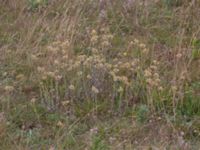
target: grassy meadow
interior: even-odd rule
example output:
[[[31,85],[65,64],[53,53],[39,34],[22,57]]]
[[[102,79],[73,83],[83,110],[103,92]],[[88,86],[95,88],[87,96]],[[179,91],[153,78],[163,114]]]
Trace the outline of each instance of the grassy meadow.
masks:
[[[200,11],[200,0],[0,0],[0,150],[198,150],[200,146]]]

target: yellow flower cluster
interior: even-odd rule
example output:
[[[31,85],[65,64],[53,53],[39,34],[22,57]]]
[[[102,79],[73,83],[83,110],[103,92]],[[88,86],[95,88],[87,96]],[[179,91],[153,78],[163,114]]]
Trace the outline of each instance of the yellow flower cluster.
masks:
[[[48,55],[48,61],[42,66],[38,66],[37,70],[40,74],[41,78],[44,80],[50,77],[56,80],[60,80],[63,78],[63,74],[67,74],[70,72],[76,71],[76,75],[80,77],[84,75],[90,81],[93,77],[89,74],[85,75],[84,74],[83,69],[85,71],[94,72],[91,70],[99,70],[99,72],[105,72],[112,77],[114,82],[120,82],[125,85],[129,86],[132,79],[130,77],[134,74],[137,69],[139,60],[136,58],[130,60],[122,58],[116,58],[112,60],[106,60],[105,54],[103,49],[110,45],[110,41],[112,40],[113,36],[106,27],[100,30],[100,34],[98,34],[96,30],[91,30],[91,36],[90,41],[93,46],[92,50],[92,54],[88,56],[88,55],[81,54],[74,57],[69,57],[70,54],[69,49],[70,45],[68,41],[62,42],[53,42],[52,45],[48,46],[47,50],[45,55]],[[95,47],[96,42],[100,42],[101,47]],[[136,40],[129,45],[133,45],[140,42]],[[145,46],[140,43],[140,47],[145,48]],[[73,87],[69,89],[74,89]],[[93,87],[93,91],[95,91]]]
[[[124,92],[128,90],[134,83],[137,77],[138,73],[144,67],[141,64],[141,58],[137,56],[130,55],[135,47],[142,51],[142,53],[146,53],[149,51],[143,43],[136,39],[130,42],[127,46],[127,51],[120,51],[115,53],[117,54],[113,57],[108,57],[107,53],[111,44],[113,37],[107,28],[103,28],[98,31],[92,30],[90,34],[90,43],[88,48],[91,50],[91,53],[72,54],[70,45],[70,41],[60,42],[54,42],[44,50],[39,53],[40,54],[36,56],[39,63],[41,58],[42,60],[37,67],[37,74],[42,81],[46,80],[50,78],[56,81],[66,81],[64,82],[55,82],[59,84],[57,85],[64,84],[68,85],[63,85],[67,91],[71,97],[70,93],[75,97],[77,96],[76,91],[86,92],[90,95],[91,94],[109,94],[104,90],[109,89],[113,90],[113,85],[116,85],[117,92]],[[160,83],[160,79],[158,71],[158,61],[153,61],[152,65],[147,68],[144,72],[146,81],[149,88],[153,88],[155,87],[162,91]],[[80,83],[85,85],[84,89],[78,88]],[[126,55],[117,55],[120,54],[126,53]],[[40,82],[44,85],[47,82]],[[123,90],[126,86],[127,90]],[[33,60],[36,60],[35,56]]]
[[[62,79],[62,75],[60,69],[64,68],[68,66],[66,62],[70,62],[68,58],[69,58],[70,52],[69,50],[70,44],[68,40],[62,42],[60,41],[53,42],[52,44],[48,46],[43,50],[37,53],[37,55],[32,55],[31,60],[36,63],[36,66],[39,63],[37,70],[39,77],[44,80],[48,78],[49,77],[53,78],[56,80],[60,80]]]
[[[157,67],[159,63],[155,60],[154,60],[152,65],[151,65],[144,71],[144,75],[148,86],[150,88],[159,88],[157,89],[161,90],[163,89],[161,85],[161,82],[160,77],[158,71],[158,67]]]
[[[98,34],[97,31],[93,29],[90,34],[90,41],[93,46],[96,46],[99,50],[106,51],[106,50],[111,44],[111,40],[113,39],[113,35],[111,34],[110,33],[109,29],[107,28],[102,28]],[[96,53],[99,51],[95,48],[92,48],[92,50],[95,54]]]
[[[99,36],[98,35],[96,31],[96,30],[93,29],[91,32],[91,36],[90,41],[93,45],[96,44],[97,44]]]
[[[134,39],[134,41],[132,43],[136,46],[142,50],[140,51],[144,54],[146,54],[150,51],[149,50],[145,44],[141,42],[137,39]]]

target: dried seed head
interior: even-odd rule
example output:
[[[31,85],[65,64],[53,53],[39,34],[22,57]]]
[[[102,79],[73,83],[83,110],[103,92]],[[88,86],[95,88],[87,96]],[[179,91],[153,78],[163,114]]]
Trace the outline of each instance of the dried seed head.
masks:
[[[5,86],[5,88],[4,88],[6,92],[10,92],[14,91],[14,87],[12,86]]]
[[[99,92],[99,90],[94,86],[92,86],[92,91],[93,93],[98,94]]]
[[[70,90],[75,90],[75,86],[71,84],[69,87]]]

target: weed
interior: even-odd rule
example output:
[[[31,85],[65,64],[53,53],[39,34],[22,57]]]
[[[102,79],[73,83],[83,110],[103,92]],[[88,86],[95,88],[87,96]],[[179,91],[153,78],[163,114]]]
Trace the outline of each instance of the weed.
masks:
[[[31,10],[37,9],[39,6],[46,5],[48,2],[48,0],[28,0],[28,4]]]

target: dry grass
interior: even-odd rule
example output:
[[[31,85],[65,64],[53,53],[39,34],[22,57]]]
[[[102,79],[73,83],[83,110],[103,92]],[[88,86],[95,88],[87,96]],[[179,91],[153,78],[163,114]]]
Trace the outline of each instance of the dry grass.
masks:
[[[39,1],[31,0],[23,0],[9,1],[0,0],[0,86],[0,145],[1,149],[90,149],[94,150],[115,149],[197,149],[200,132],[199,124],[200,92],[200,19],[200,4],[198,0],[175,1],[167,0],[149,1],[129,0],[125,1],[71,0],[43,0]]]

